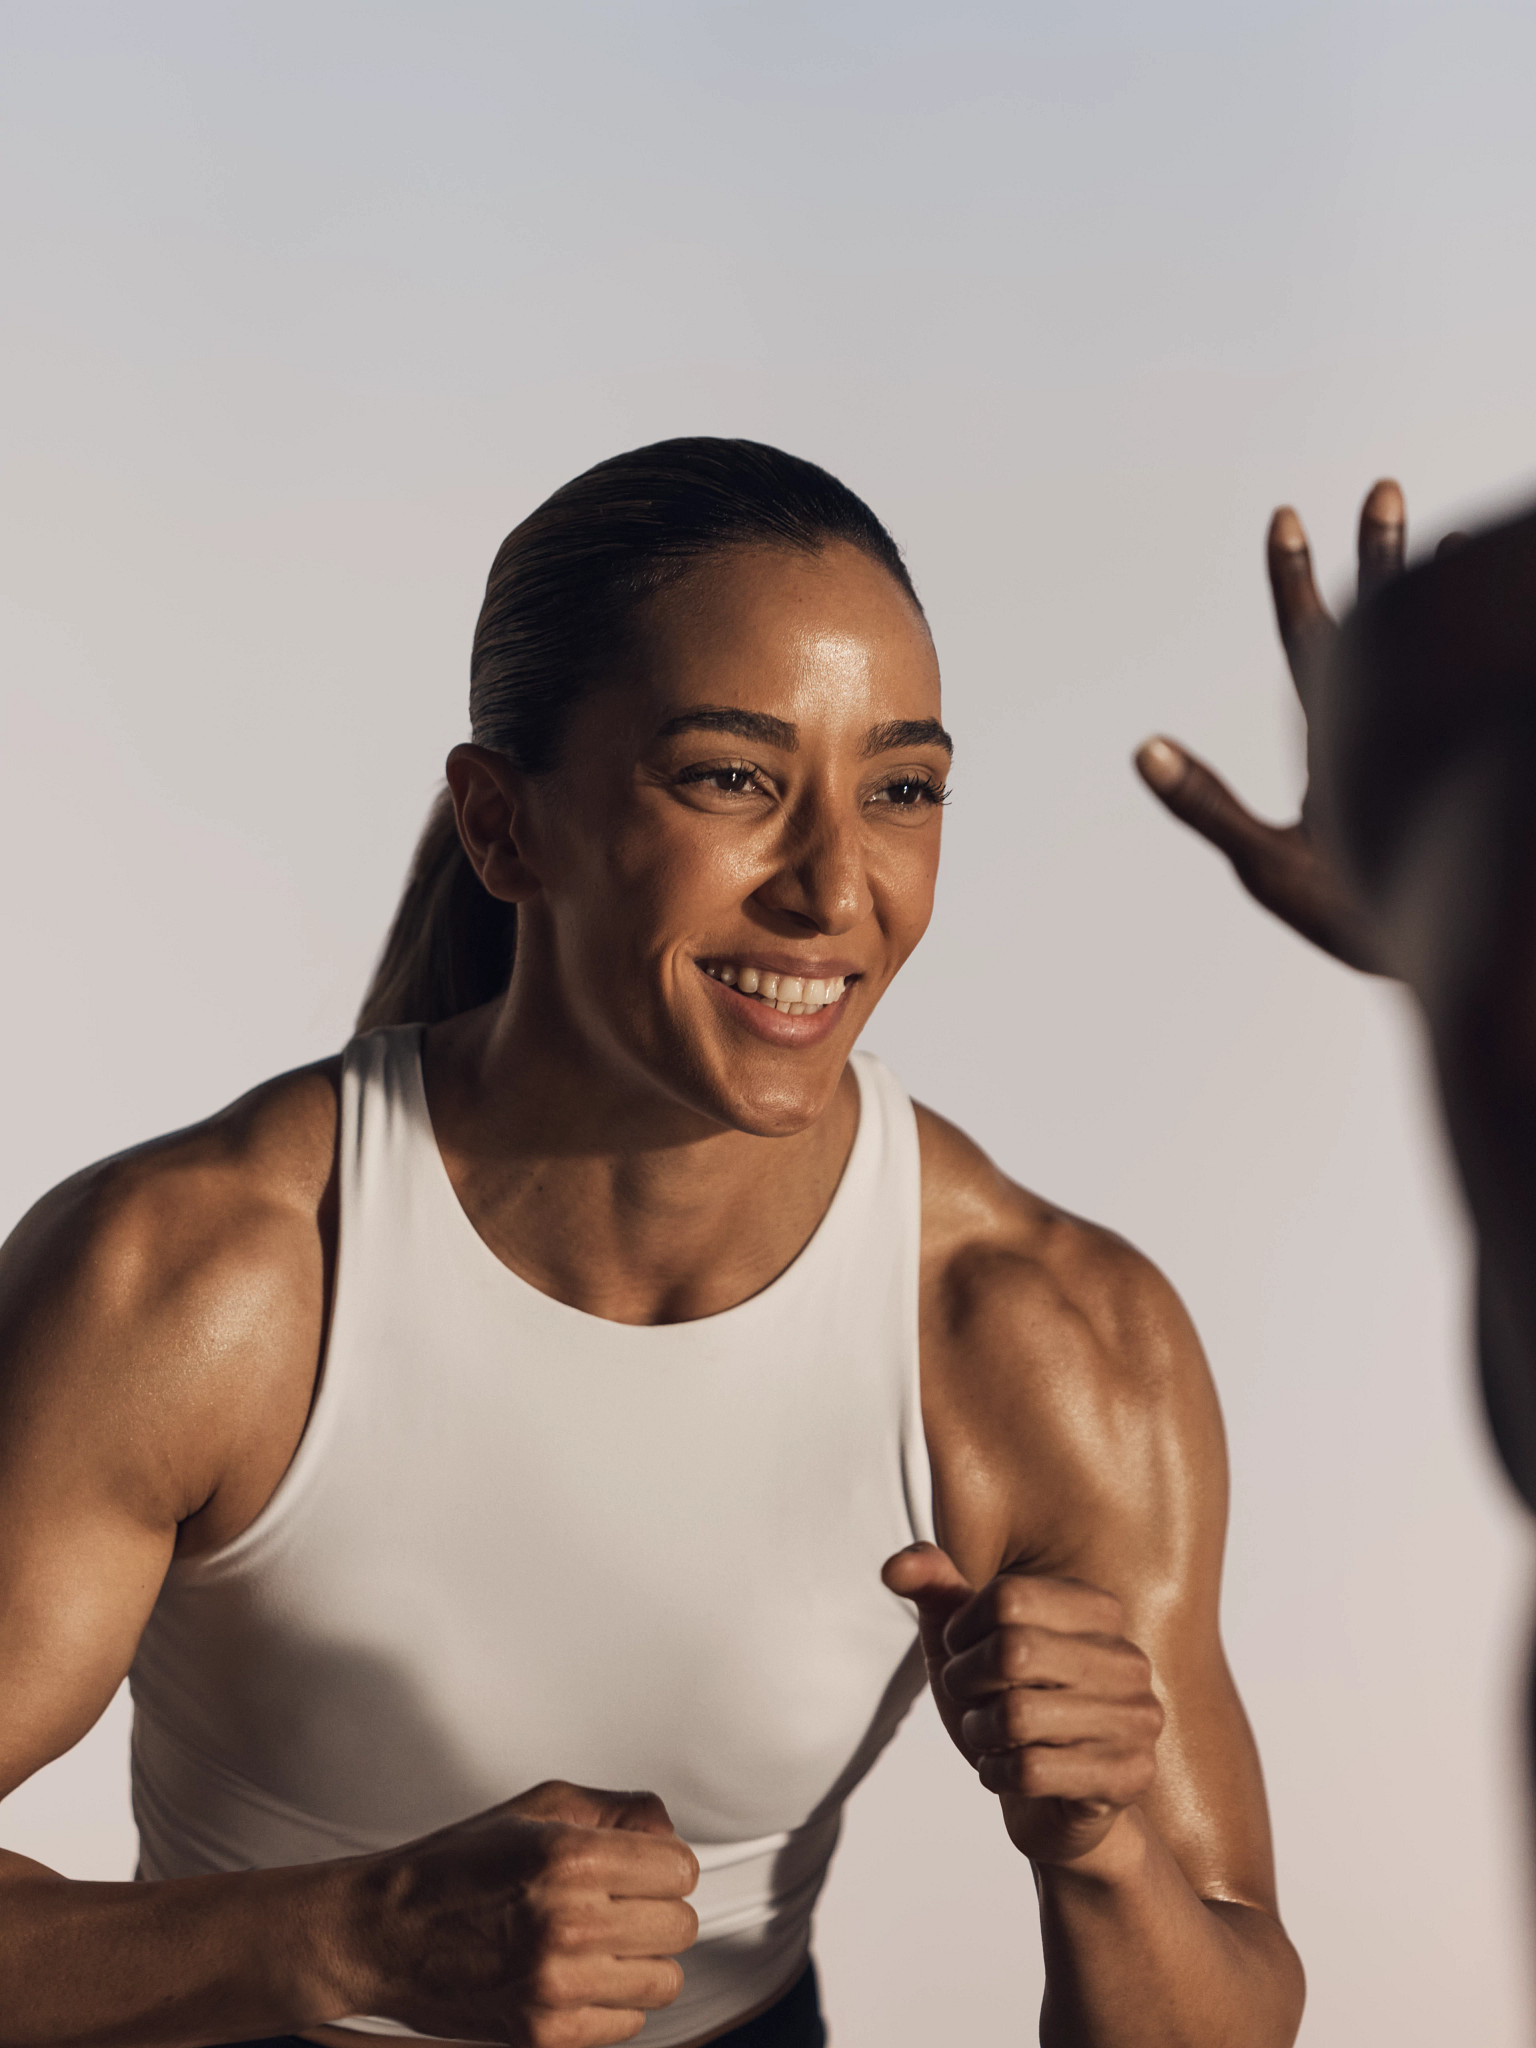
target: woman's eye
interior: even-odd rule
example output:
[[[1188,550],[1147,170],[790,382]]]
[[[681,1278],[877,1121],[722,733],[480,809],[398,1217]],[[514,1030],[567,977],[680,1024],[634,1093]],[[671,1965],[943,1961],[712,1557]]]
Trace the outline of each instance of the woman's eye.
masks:
[[[911,809],[930,804],[942,804],[947,793],[943,788],[922,777],[900,777],[877,792],[873,800],[889,804],[898,808]]]
[[[747,765],[723,765],[713,767],[699,767],[685,772],[679,779],[685,784],[708,787],[729,795],[753,794],[759,787],[756,770]]]

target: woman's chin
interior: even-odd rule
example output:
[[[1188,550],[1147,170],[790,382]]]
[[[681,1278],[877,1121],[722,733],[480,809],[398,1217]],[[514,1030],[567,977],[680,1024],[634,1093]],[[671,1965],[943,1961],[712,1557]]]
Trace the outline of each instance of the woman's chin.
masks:
[[[716,1043],[695,1068],[694,1094],[707,1097],[709,1113],[720,1123],[743,1134],[767,1138],[795,1138],[820,1120],[834,1099],[846,1064],[846,1055],[827,1044],[814,1059],[787,1060],[757,1051],[743,1055],[738,1048],[721,1049]]]

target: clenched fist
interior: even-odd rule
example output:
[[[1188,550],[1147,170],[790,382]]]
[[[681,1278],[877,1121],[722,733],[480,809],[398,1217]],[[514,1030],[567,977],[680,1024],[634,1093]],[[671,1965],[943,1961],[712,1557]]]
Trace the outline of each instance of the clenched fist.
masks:
[[[987,1789],[999,1795],[1008,1832],[1018,1848],[1039,1864],[1069,1864],[1099,1844],[1119,1814],[1151,1786],[1163,1713],[1152,1689],[1150,1661],[1123,1636],[1121,1605],[1112,1595],[1076,1580],[1005,1571],[976,1592],[942,1549],[919,1543],[891,1557],[882,1571],[887,1586],[915,1602],[932,1693],[946,1728]]]
[[[359,1864],[357,1961],[348,1991],[356,2011],[397,2020],[428,2035],[516,2044],[516,2048],[594,2048],[631,2039],[642,2027],[646,2012],[672,2003],[684,1980],[677,1957],[697,1936],[697,1917],[686,1901],[698,1878],[697,1859],[675,1833],[662,1801],[651,1793],[601,1792],[552,1781],[463,1823]]]

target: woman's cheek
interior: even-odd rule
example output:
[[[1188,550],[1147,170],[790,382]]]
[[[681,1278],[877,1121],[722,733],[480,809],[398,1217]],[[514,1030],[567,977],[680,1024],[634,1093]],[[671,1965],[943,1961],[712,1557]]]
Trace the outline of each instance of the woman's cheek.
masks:
[[[903,958],[924,934],[932,915],[938,867],[938,835],[911,833],[916,844],[883,849],[883,858],[871,867],[871,882],[878,913],[890,936],[902,945]]]

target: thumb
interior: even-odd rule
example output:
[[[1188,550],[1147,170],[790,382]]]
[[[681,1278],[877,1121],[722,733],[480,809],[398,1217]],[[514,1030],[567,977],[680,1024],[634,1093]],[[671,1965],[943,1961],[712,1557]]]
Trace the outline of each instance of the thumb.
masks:
[[[942,1636],[949,1620],[972,1599],[974,1589],[942,1548],[920,1541],[889,1557],[882,1568],[882,1580],[890,1590],[915,1602],[924,1656],[932,1669],[940,1668],[948,1659]]]
[[[642,1790],[611,1790],[580,1786],[562,1781],[553,1781],[537,1787],[514,1803],[533,1818],[593,1829],[615,1829],[669,1836],[675,1831],[664,1803],[656,1793]]]
[[[1281,834],[1277,828],[1255,817],[1211,768],[1170,740],[1159,735],[1144,742],[1135,755],[1136,770],[1167,810],[1236,863],[1249,856],[1269,851]]]

